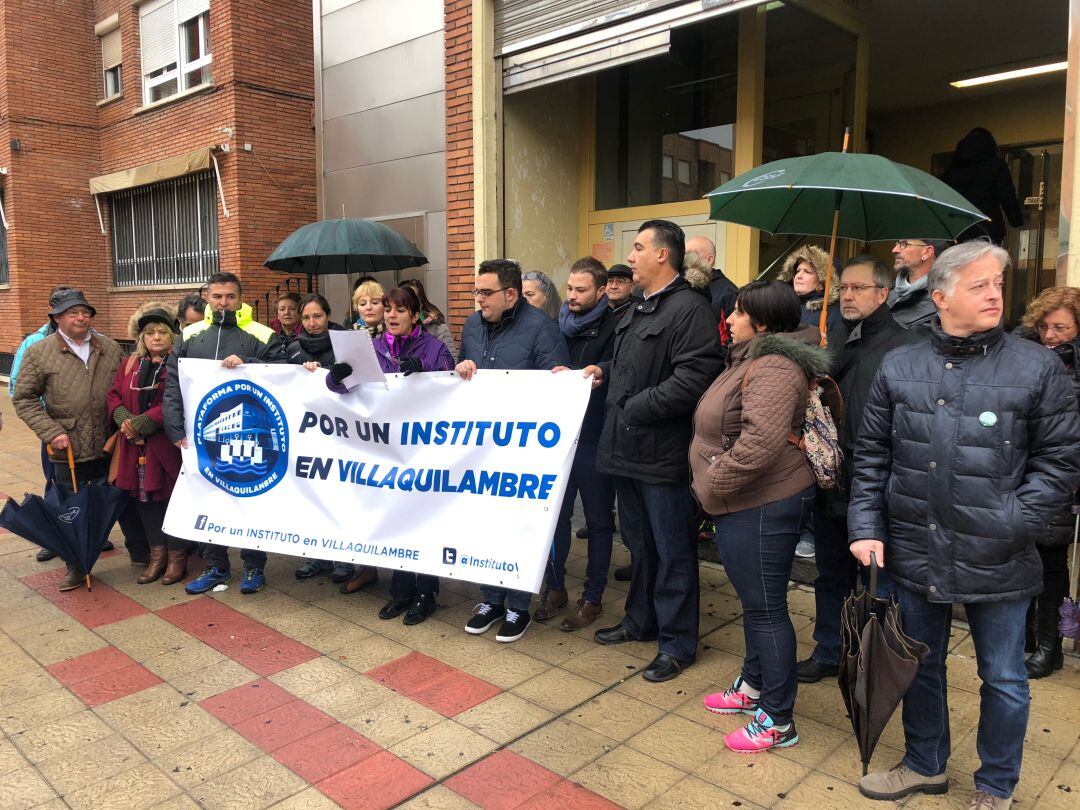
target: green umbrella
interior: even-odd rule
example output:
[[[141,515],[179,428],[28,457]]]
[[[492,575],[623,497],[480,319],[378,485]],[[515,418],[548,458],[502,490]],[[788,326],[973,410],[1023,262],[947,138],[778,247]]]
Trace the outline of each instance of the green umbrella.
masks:
[[[280,243],[264,264],[272,270],[310,275],[319,274],[362,274],[383,271],[395,271],[408,267],[419,267],[428,263],[427,258],[413,243],[383,223],[364,219],[342,219],[313,222],[296,230]]]
[[[829,258],[820,323],[822,346],[826,345],[825,329],[837,236],[866,242],[910,238],[953,240],[973,224],[989,218],[950,187],[923,171],[874,155],[848,153],[849,134],[845,132],[843,151],[780,160],[762,165],[742,174],[709,193],[711,219],[751,226],[775,234],[830,236]]]

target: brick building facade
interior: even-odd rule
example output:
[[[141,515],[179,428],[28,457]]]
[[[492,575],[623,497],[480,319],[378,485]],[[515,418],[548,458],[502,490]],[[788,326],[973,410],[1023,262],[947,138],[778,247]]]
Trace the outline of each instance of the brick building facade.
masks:
[[[203,221],[190,224],[208,254],[215,230],[219,269],[238,273],[245,283],[245,296],[268,321],[266,298],[288,278],[260,266],[278,242],[295,228],[316,218],[315,142],[312,117],[314,90],[311,4],[305,0],[153,0],[134,4],[128,0],[81,0],[43,5],[29,0],[6,0],[0,13],[0,166],[8,169],[0,181],[7,221],[7,278],[0,278],[0,357],[7,361],[23,336],[42,324],[48,291],[59,282],[80,286],[99,312],[94,326],[107,335],[124,339],[129,315],[140,303],[152,299],[175,300],[200,286],[189,269],[183,283],[162,283],[153,273],[134,283],[114,276],[114,247],[112,195],[99,194],[103,234],[89,179],[212,147],[219,174],[210,167],[197,175],[203,195],[193,212]],[[159,207],[150,228],[155,257],[169,254],[168,238],[179,252],[180,217],[192,213],[177,202],[175,210]],[[106,98],[105,68],[118,64],[122,89]],[[133,202],[128,213],[133,229],[146,226],[146,211]],[[153,76],[145,59],[164,63]],[[165,36],[143,43],[154,31]],[[166,82],[151,92],[153,82]]]
[[[476,309],[471,291],[475,287],[474,211],[473,115],[472,82],[473,57],[472,0],[446,0],[445,7],[447,213],[447,288],[448,316],[456,335],[465,319]]]

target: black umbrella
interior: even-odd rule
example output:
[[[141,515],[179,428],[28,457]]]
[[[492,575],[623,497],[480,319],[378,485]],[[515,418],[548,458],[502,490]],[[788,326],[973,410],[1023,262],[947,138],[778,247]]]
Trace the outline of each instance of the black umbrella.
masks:
[[[56,486],[49,488],[44,497],[28,493],[20,505],[9,498],[0,513],[0,526],[54,553],[86,573],[88,590],[90,586],[89,573],[99,557],[104,543],[127,503],[128,493],[107,484],[84,485],[70,496],[63,497]]]
[[[883,731],[914,679],[920,662],[929,651],[928,647],[903,633],[899,608],[895,599],[877,598],[877,564],[875,555],[871,555],[869,592],[862,587],[861,580],[843,605],[841,621],[841,653],[838,682],[858,743],[865,776],[874,749]]]

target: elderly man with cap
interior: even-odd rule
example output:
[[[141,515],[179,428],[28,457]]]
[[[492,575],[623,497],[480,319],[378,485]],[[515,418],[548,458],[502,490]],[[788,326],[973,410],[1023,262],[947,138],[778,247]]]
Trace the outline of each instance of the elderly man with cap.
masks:
[[[96,311],[80,290],[70,289],[56,296],[49,314],[56,324],[56,332],[26,349],[13,397],[13,405],[18,416],[34,431],[41,441],[52,446],[52,463],[66,467],[69,446],[75,462],[75,477],[80,487],[107,478],[108,460],[103,448],[112,431],[107,408],[107,394],[122,358],[122,351],[115,341],[90,329]],[[81,587],[86,576],[69,562],[67,576],[60,585],[61,591]],[[54,474],[54,483],[65,496],[72,493],[71,477],[65,468]]]
[[[633,278],[632,269],[624,264],[617,264],[608,269],[608,282],[605,289],[608,300],[608,305],[616,316],[622,316],[626,311],[631,300],[633,288]]]

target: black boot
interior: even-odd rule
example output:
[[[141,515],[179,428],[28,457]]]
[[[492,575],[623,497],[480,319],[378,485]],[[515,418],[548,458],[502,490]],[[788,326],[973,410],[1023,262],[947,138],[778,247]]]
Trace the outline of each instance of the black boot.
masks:
[[[1027,659],[1026,664],[1029,679],[1037,679],[1047,677],[1054,671],[1062,669],[1063,665],[1062,639],[1058,631],[1058,605],[1040,597],[1037,608],[1037,642],[1035,652]]]

